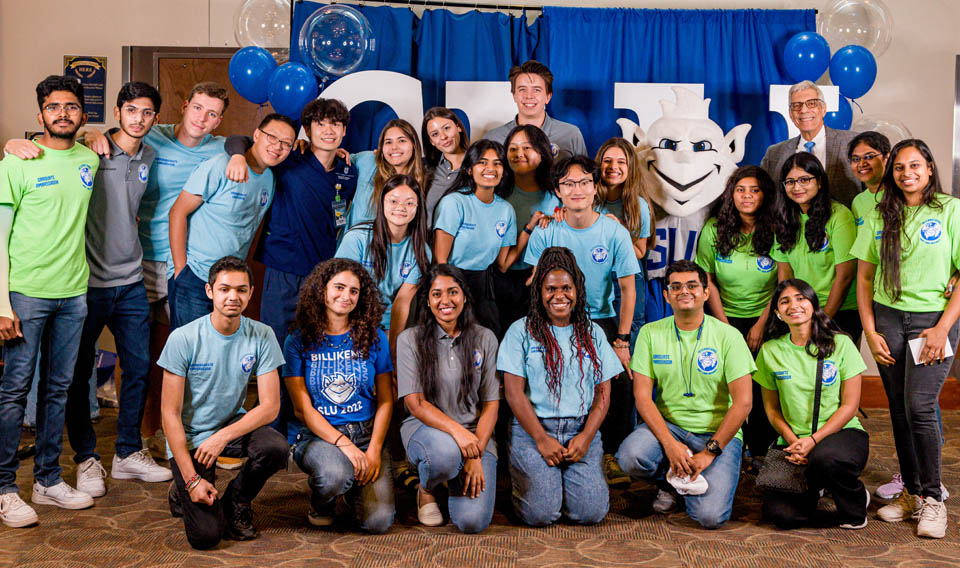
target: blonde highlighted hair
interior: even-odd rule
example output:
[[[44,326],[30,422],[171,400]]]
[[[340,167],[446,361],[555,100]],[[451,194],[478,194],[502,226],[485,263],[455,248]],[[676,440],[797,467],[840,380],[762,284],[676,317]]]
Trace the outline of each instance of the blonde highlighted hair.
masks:
[[[630,233],[633,240],[638,240],[635,236],[639,233],[641,221],[640,199],[645,200],[650,216],[651,231],[655,223],[655,215],[653,205],[644,186],[640,160],[636,148],[622,137],[615,137],[607,140],[599,149],[596,155],[596,160],[601,172],[600,180],[597,186],[596,205],[604,205],[612,188],[607,186],[602,177],[602,162],[604,154],[611,148],[615,147],[620,149],[626,157],[628,170],[627,177],[622,185],[621,200],[625,217],[622,221]]]
[[[423,187],[427,187],[426,180],[426,170],[423,159],[423,152],[421,142],[415,129],[408,121],[401,119],[393,119],[386,124],[382,130],[378,140],[375,162],[377,170],[373,179],[373,193],[371,197],[371,203],[376,207],[380,201],[380,194],[388,179],[400,173],[386,159],[383,147],[386,134],[391,128],[399,128],[411,141],[413,146],[412,153],[406,174],[411,176]]]

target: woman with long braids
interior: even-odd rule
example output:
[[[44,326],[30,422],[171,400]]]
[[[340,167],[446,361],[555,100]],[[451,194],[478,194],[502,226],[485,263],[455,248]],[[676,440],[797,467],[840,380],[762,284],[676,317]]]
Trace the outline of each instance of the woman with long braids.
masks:
[[[891,523],[918,517],[917,536],[943,538],[948,523],[941,479],[941,429],[937,419],[938,397],[954,358],[945,349],[957,346],[960,293],[949,294],[948,282],[960,265],[960,201],[943,192],[931,149],[922,140],[907,139],[892,147],[881,184],[885,191],[877,208],[866,216],[852,253],[860,260],[857,284],[858,305],[868,346],[877,364],[887,397],[904,490],[895,501],[877,511],[880,518]],[[918,340],[921,345],[912,353],[909,342]]]
[[[421,127],[421,138],[429,181],[425,195],[427,218],[430,223],[436,205],[440,199],[453,184],[457,176],[469,144],[466,129],[457,115],[448,108],[438,106],[428,110],[424,115]]]
[[[856,289],[852,285],[856,272],[856,258],[849,252],[857,236],[857,228],[852,214],[847,207],[831,199],[827,175],[820,161],[811,153],[799,152],[786,160],[780,171],[780,184],[782,191],[778,196],[777,221],[775,231],[776,240],[769,254],[777,263],[779,281],[796,278],[806,281],[813,287],[824,310],[840,328],[851,336],[855,344],[859,344],[862,329],[857,307]]]
[[[359,223],[374,220],[382,189],[387,180],[396,174],[406,174],[412,176],[422,188],[426,182],[426,169],[423,162],[421,144],[415,128],[404,119],[393,119],[386,124],[380,134],[376,151],[366,151],[351,155],[351,161],[358,170],[357,187],[347,215],[346,227],[350,228]]]
[[[284,346],[284,376],[297,418],[305,425],[298,436],[293,455],[295,461],[307,475],[311,493],[311,507],[307,518],[313,526],[328,526],[333,523],[334,503],[338,496],[346,495],[361,529],[373,533],[384,533],[393,522],[395,508],[389,455],[384,444],[392,412],[392,366],[386,336],[379,326],[383,308],[376,285],[366,270],[356,261],[334,258],[318,264],[303,283],[294,320]]]
[[[434,253],[437,264],[450,263],[463,271],[474,305],[474,312],[481,325],[490,329],[499,337],[501,332],[493,285],[492,270],[506,271],[516,259],[517,223],[513,207],[506,200],[513,189],[513,175],[508,167],[505,148],[497,142],[483,139],[472,144],[466,154],[456,181],[438,203],[434,217]]]
[[[708,301],[712,316],[735,327],[742,335],[753,354],[759,350],[768,318],[771,295],[777,284],[776,263],[769,257],[774,238],[776,187],[771,177],[759,166],[747,165],[739,168],[730,175],[725,187],[699,237],[696,262],[708,273],[710,290]],[[765,455],[768,447],[776,439],[776,433],[767,421],[759,384],[753,384],[753,406],[743,429],[745,445],[754,458]]]
[[[773,315],[767,325],[767,340],[760,349],[753,378],[761,387],[763,404],[770,422],[778,432],[788,460],[796,464],[806,464],[807,491],[800,494],[769,490],[764,493],[762,505],[763,518],[781,528],[793,528],[808,524],[814,518],[821,490],[828,489],[836,505],[836,521],[843,529],[859,529],[866,526],[869,492],[859,478],[868,460],[869,440],[856,415],[860,402],[861,374],[866,368],[856,346],[821,309],[817,295],[809,284],[801,280],[789,279],[778,283],[768,309]],[[816,429],[813,424],[818,358],[822,358],[821,391]]]
[[[427,242],[428,234],[423,195],[417,180],[410,175],[398,174],[388,179],[382,189],[374,221],[360,224],[347,231],[337,249],[335,257],[348,258],[361,263],[379,285],[381,299],[385,308],[381,324],[388,331],[391,348],[395,347],[397,335],[405,329],[411,303],[422,275],[429,268],[430,254]]]
[[[492,332],[478,324],[473,315],[471,298],[463,272],[450,264],[440,264],[430,268],[417,293],[417,325],[400,334],[398,341],[397,374],[399,391],[411,415],[403,421],[400,433],[408,458],[418,471],[420,482],[417,495],[418,520],[426,526],[440,526],[444,521],[434,493],[440,484],[447,483],[449,490],[448,507],[451,521],[464,533],[482,532],[492,519],[496,491],[497,447],[492,436],[499,408],[500,383],[496,373],[497,342]]]
[[[558,520],[562,514],[575,523],[596,524],[605,517],[609,507],[609,492],[601,464],[603,452],[599,429],[610,403],[610,379],[624,370],[599,325],[592,322],[587,314],[585,281],[572,252],[563,247],[550,247],[540,256],[531,288],[531,305],[527,316],[513,323],[505,336],[498,355],[498,369],[504,372],[505,396],[515,416],[510,435],[510,468],[513,487],[513,505],[519,517],[530,526],[546,526]]]

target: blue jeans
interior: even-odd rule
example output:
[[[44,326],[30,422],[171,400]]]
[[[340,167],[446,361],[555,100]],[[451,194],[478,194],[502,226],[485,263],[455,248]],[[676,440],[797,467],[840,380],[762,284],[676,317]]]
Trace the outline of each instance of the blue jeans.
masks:
[[[185,266],[178,275],[169,279],[168,284],[168,293],[170,313],[171,331],[203,316],[210,314],[213,310],[213,304],[206,294],[206,279],[202,279],[193,273],[189,266]]]
[[[260,313],[260,321],[272,328],[282,349],[291,323],[294,319],[300,288],[305,277],[267,267],[265,270]],[[281,381],[281,409],[276,419],[271,423],[272,427],[285,435],[291,444],[295,443],[299,432],[303,426],[295,417],[291,400],[284,383]]]
[[[740,471],[742,444],[739,439],[733,437],[718,457],[701,473],[708,481],[708,489],[704,494],[683,496],[689,516],[705,528],[712,529],[719,527],[730,519]],[[670,465],[662,446],[646,424],[640,424],[621,445],[617,458],[623,470],[633,477],[657,482],[662,487],[666,488],[664,476]],[[673,437],[683,443],[695,454],[703,450],[706,442],[713,438],[713,433],[698,434],[689,432],[667,421],[666,423]]]
[[[353,508],[355,520],[363,531],[375,534],[385,533],[393,523],[395,514],[395,505],[389,453],[385,445],[381,453],[380,473],[376,480],[364,486],[355,485],[354,469],[346,455],[334,445],[318,437],[305,427],[300,433],[294,451],[294,459],[301,469],[309,475],[308,482],[311,489],[311,502],[315,510],[321,513],[331,511],[336,497],[346,495]],[[363,423],[352,423],[334,426],[361,450],[366,451],[370,442],[373,426],[373,420]]]
[[[142,449],[140,430],[146,397],[149,368],[149,319],[150,309],[143,281],[127,285],[103,288],[89,288],[86,297],[88,315],[83,326],[75,370],[75,378],[68,392],[66,411],[66,425],[70,444],[76,453],[73,461],[80,463],[91,457],[101,458],[96,451],[96,437],[89,415],[88,399],[91,391],[90,382],[82,379],[95,362],[97,341],[104,327],[108,328],[115,338],[122,375],[118,397],[119,409],[117,426],[116,455],[122,459]]]
[[[17,455],[27,398],[39,356],[44,362],[38,387],[37,432],[36,438],[37,454],[34,461],[34,477],[43,487],[50,487],[62,482],[59,458],[61,453],[67,391],[72,381],[84,318],[87,312],[85,295],[62,299],[39,299],[12,292],[10,298],[13,310],[19,317],[23,337],[6,342],[4,346],[4,372],[0,387],[0,494],[17,492],[16,473],[19,463]]]
[[[463,496],[463,487],[460,476],[464,463],[459,447],[451,435],[423,424],[410,437],[406,449],[409,461],[417,468],[421,484],[426,491],[431,491],[442,483],[449,482],[449,496],[448,507],[451,520],[458,529],[465,533],[480,533],[491,523],[494,508],[496,488],[497,456],[491,451],[493,439],[489,441],[482,457],[482,463],[484,478],[484,490],[475,498]]]
[[[576,463],[564,463],[558,466],[549,466],[540,453],[534,440],[514,418],[510,442],[510,470],[513,488],[512,499],[515,511],[524,523],[534,526],[546,526],[558,520],[562,514],[576,524],[594,524],[603,520],[609,509],[609,492],[601,465],[603,452],[600,432],[595,434],[584,457]],[[586,417],[573,418],[552,418],[540,419],[540,423],[549,435],[565,446],[571,439],[582,431]]]

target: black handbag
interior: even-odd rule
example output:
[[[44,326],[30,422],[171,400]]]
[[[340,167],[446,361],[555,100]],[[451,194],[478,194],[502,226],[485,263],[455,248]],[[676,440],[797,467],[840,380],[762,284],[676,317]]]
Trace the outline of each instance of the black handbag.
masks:
[[[807,465],[798,465],[787,460],[788,455],[784,450],[785,446],[779,446],[774,443],[768,450],[762,466],[756,480],[756,485],[762,489],[794,493],[803,493],[807,491],[807,485],[805,471]],[[818,429],[822,384],[823,360],[822,356],[818,356],[812,425],[811,436]]]

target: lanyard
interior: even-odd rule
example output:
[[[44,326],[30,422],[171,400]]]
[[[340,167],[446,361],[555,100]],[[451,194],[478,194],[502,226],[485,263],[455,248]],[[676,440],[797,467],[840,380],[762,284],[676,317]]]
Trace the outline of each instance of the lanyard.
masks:
[[[684,369],[684,360],[683,345],[680,336],[679,329],[674,321],[675,333],[680,352],[680,367],[683,380],[686,390],[682,395],[686,397],[694,397],[695,395],[692,391],[692,377],[693,379],[692,369],[693,361],[696,355],[702,334],[705,317],[698,329],[695,347],[691,355],[687,370]]]

